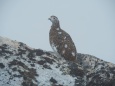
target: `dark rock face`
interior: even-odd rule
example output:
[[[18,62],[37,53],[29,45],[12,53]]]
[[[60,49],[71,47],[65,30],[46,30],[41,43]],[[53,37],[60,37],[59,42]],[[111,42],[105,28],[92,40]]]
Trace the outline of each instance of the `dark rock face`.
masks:
[[[56,57],[53,52],[47,52],[40,49],[33,49],[29,47],[25,44],[20,42],[13,41],[9,39],[0,37],[0,86],[115,86],[115,65],[111,63],[107,62],[93,56],[85,54],[82,54],[78,53],[77,56],[77,62],[69,62],[65,60],[62,58]]]

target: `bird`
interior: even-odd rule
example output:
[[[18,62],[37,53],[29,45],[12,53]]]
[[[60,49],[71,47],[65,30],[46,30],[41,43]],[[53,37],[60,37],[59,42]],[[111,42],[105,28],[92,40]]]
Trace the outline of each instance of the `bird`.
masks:
[[[77,59],[77,51],[74,43],[70,35],[65,31],[61,29],[59,20],[58,19],[56,16],[52,15],[52,16],[49,17],[51,18],[47,18],[52,22],[51,28],[49,34],[49,41],[52,48],[57,57],[63,58],[68,61],[76,61]]]

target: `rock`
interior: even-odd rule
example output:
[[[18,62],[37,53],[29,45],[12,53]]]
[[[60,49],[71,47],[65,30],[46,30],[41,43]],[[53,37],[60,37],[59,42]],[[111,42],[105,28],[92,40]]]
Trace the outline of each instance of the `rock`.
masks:
[[[0,86],[115,86],[115,65],[111,63],[104,61],[94,56],[90,56],[92,55],[78,53],[77,56],[77,62],[70,62],[63,59],[55,56],[53,52],[41,50],[42,49],[35,49],[31,48],[25,44],[20,42],[14,41],[7,38],[0,37]]]

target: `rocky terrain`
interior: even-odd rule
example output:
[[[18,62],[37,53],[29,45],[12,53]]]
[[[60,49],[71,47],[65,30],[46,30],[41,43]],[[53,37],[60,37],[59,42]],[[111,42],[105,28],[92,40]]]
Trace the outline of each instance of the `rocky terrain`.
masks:
[[[43,51],[45,50],[31,48],[25,44],[20,42],[14,41],[4,37],[0,37],[0,86],[115,86],[115,65],[109,62],[104,61],[94,56],[89,55],[85,54],[78,53],[77,56],[77,62],[71,62],[67,61],[62,58],[60,58],[56,57],[54,53],[49,51]]]

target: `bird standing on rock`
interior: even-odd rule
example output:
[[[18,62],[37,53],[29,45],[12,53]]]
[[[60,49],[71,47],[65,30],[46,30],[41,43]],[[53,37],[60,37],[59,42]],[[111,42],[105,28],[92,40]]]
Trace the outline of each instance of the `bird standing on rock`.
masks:
[[[58,18],[56,16],[52,16],[48,19],[52,22],[52,24],[49,35],[50,44],[52,48],[57,56],[58,57],[64,58],[66,60],[71,61],[75,61],[77,57],[76,58],[77,54],[77,53],[75,45],[71,38],[69,34],[60,28],[60,24]]]

